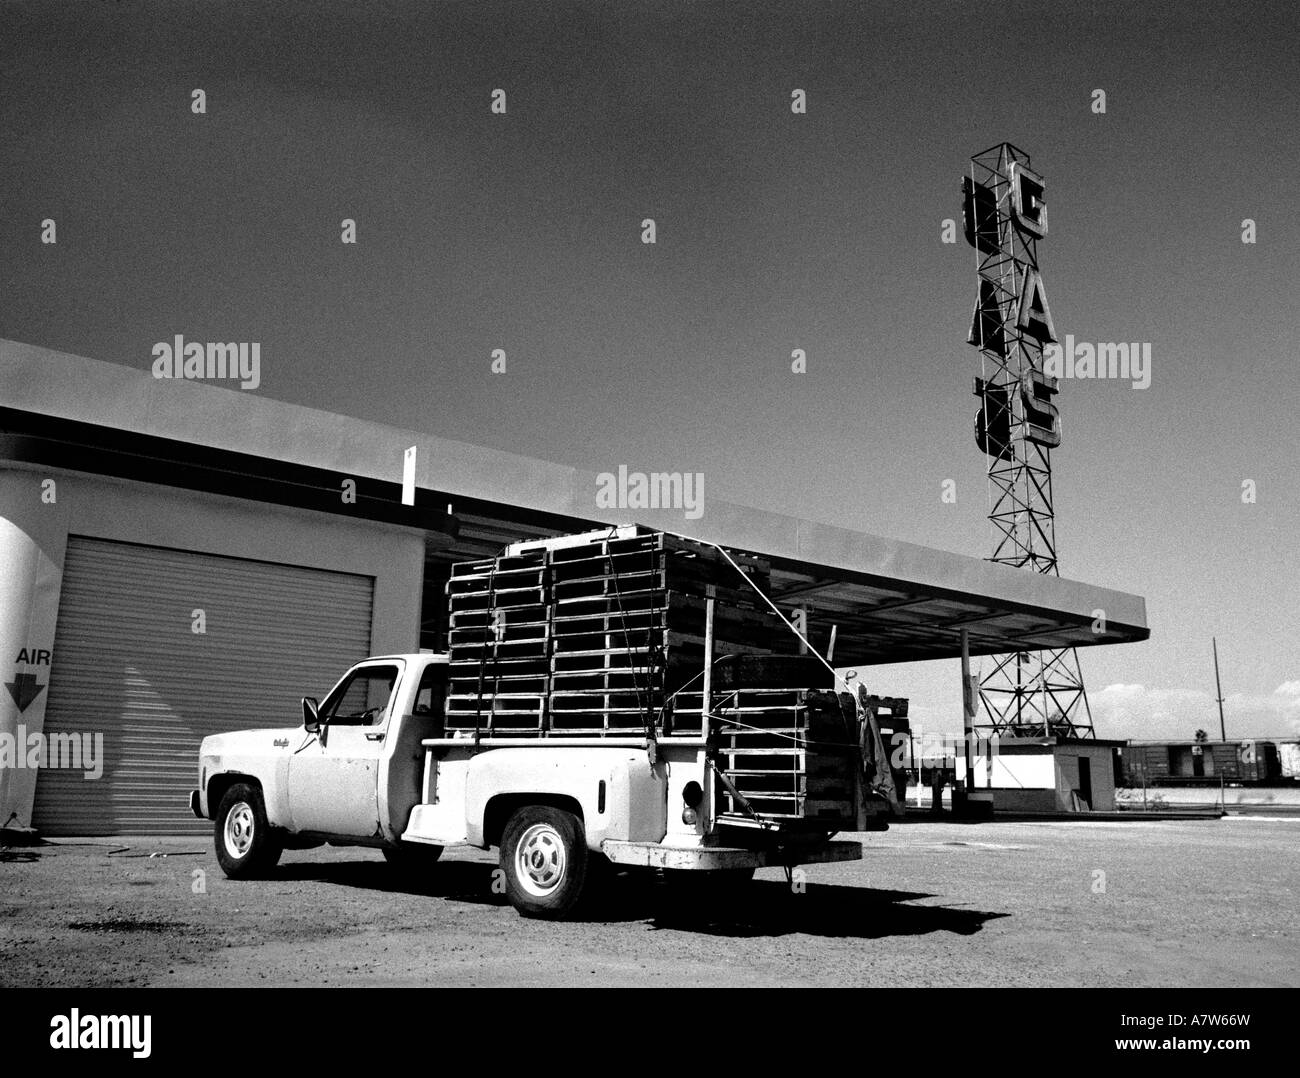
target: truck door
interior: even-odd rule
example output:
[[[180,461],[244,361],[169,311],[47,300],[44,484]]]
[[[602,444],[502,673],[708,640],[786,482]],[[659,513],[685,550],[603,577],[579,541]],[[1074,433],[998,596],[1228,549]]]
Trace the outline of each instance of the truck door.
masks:
[[[358,666],[330,694],[320,708],[321,734],[289,760],[289,805],[295,829],[351,837],[372,837],[379,829],[378,790],[379,763],[384,754],[390,723],[390,707],[402,667],[398,662],[380,662]]]

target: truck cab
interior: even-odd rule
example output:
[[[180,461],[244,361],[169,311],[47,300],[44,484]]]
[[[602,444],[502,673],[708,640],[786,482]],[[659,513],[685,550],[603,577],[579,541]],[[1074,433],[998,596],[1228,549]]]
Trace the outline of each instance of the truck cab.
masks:
[[[301,726],[244,731],[205,737],[200,749],[199,787],[190,797],[195,814],[230,824],[218,837],[217,852],[224,870],[232,876],[247,875],[274,864],[284,846],[306,847],[326,843],[400,849],[400,837],[423,788],[421,741],[441,734],[447,675],[446,655],[410,654],[372,657],[350,668],[319,704],[313,697],[304,698]],[[253,824],[262,820],[261,836],[254,836]]]

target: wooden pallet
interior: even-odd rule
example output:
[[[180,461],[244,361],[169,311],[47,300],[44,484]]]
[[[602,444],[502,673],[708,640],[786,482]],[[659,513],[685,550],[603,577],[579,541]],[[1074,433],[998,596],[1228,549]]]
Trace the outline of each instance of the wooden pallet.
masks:
[[[495,557],[467,562],[454,563],[451,568],[451,578],[479,576],[497,572],[507,572],[545,567],[548,563],[547,552],[542,549],[519,554],[504,554]]]
[[[844,721],[841,700],[835,694],[817,690],[756,688],[717,693],[711,712],[719,717],[717,754],[721,768],[754,811],[766,818],[782,820],[821,820],[829,826],[849,825],[856,815],[854,784],[857,752]],[[678,696],[679,709],[674,714],[674,729],[681,730],[698,721],[702,693],[683,693]],[[748,820],[750,815],[726,789],[720,791],[723,820]]]
[[[537,640],[546,640],[550,638],[550,628],[546,621],[510,622],[503,618],[495,624],[487,620],[480,624],[455,626],[450,628],[448,634],[448,645],[452,648],[459,646]]]
[[[501,694],[480,697],[476,694],[454,694],[447,697],[445,728],[451,733],[478,730],[483,737],[497,733],[530,733],[536,736],[544,732],[548,698],[542,694],[515,695]]]
[[[663,705],[662,693],[656,693],[647,689],[621,689],[617,690],[597,689],[557,691],[553,689],[549,700],[552,717],[573,712],[601,712],[613,715],[639,714],[644,715],[650,707],[656,710]]]
[[[567,654],[587,655],[630,650],[645,650],[653,648],[667,649],[670,645],[671,632],[666,629],[625,629],[621,628],[606,632],[593,632],[578,634],[558,635],[553,638],[552,654],[559,656]]]
[[[488,681],[495,679],[515,677],[547,677],[550,673],[550,660],[546,658],[521,658],[494,660],[483,660],[476,658],[458,660],[453,657],[449,664],[449,677],[456,679],[481,679]]]
[[[613,558],[617,561],[621,557],[634,554],[661,553],[674,556],[675,562],[695,561],[722,584],[736,583],[727,577],[737,575],[736,570],[718,550],[710,545],[660,532],[648,531],[640,535],[620,538],[594,539],[588,542],[557,548],[551,551],[551,566],[560,566],[569,563]],[[731,553],[731,559],[766,592],[770,586],[770,565],[763,559],[750,555]]]
[[[530,568],[507,571],[457,576],[452,576],[447,583],[447,591],[448,595],[490,594],[536,587],[546,587],[549,572],[544,568]]]
[[[479,676],[475,675],[456,675],[449,680],[449,694],[460,695],[473,695],[478,693],[481,687],[489,695],[500,693],[508,695],[537,695],[544,696],[550,692],[551,680],[547,675],[524,676],[514,675],[500,676],[484,675],[481,686]]]
[[[664,605],[636,611],[621,611],[572,616],[558,615],[551,617],[548,622],[549,631],[557,638],[595,634],[666,630],[670,620],[668,608]]]
[[[545,606],[547,602],[548,588],[544,586],[535,586],[520,588],[512,588],[455,593],[449,596],[450,611],[454,614],[463,611],[508,610],[514,608],[529,606]]]
[[[506,609],[485,604],[450,612],[449,625],[451,629],[487,628],[495,632],[502,628],[517,626],[522,627],[533,625],[551,626],[550,604],[536,604]]]
[[[620,669],[586,670],[574,672],[554,671],[549,680],[554,691],[573,691],[600,690],[605,692],[635,690],[664,692],[665,674],[663,667],[633,666]]]
[[[544,636],[526,638],[460,642],[451,644],[448,649],[449,661],[454,663],[461,662],[506,661],[518,659],[546,659],[550,652],[550,640]]]
[[[714,640],[717,651],[770,655],[774,631],[784,632],[741,573],[766,586],[770,570],[761,559],[737,556],[740,573],[713,547],[656,532],[622,533],[616,537],[512,547],[501,557],[454,565],[448,581],[450,674],[456,721],[463,721],[472,698],[476,723],[486,714],[519,720],[519,699],[535,692],[546,704],[538,710],[523,709],[527,727],[540,731],[623,732],[644,727],[648,710],[658,717],[671,693],[700,679],[704,660],[706,593],[714,594]]]

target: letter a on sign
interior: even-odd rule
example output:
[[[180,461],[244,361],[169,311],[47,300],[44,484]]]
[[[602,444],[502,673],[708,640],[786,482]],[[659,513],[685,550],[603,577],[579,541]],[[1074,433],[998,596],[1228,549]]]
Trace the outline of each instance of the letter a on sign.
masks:
[[[1020,300],[1017,322],[1018,328],[1037,339],[1041,343],[1057,342],[1057,340],[1041,277],[1035,270],[1026,273]]]

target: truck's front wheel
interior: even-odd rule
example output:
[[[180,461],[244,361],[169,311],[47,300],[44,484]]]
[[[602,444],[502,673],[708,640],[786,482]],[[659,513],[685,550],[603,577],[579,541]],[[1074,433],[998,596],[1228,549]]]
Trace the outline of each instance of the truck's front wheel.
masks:
[[[505,877],[507,898],[523,916],[560,920],[571,912],[581,898],[587,877],[588,853],[582,821],[572,813],[548,806],[528,806],[517,811],[505,826],[500,848],[499,863]]]
[[[268,823],[261,792],[254,786],[241,783],[231,787],[222,798],[215,818],[214,839],[218,862],[226,876],[233,879],[252,878],[267,872],[277,864],[284,847]]]

